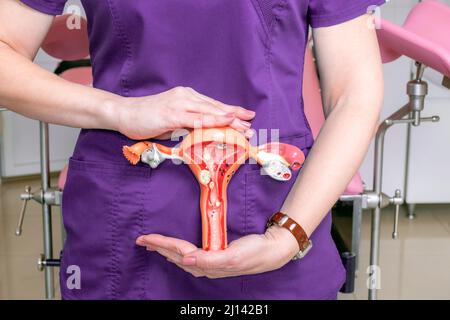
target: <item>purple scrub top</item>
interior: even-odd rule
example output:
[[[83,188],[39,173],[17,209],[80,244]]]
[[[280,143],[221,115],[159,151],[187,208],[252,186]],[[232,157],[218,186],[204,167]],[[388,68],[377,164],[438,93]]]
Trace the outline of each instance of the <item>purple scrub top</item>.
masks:
[[[186,86],[226,103],[243,106],[256,111],[253,129],[279,129],[280,141],[298,146],[307,154],[314,142],[303,110],[302,91],[302,78],[305,48],[309,26],[315,28],[335,25],[364,14],[370,6],[383,4],[384,0],[199,0],[82,0],[88,19],[91,55],[95,87],[124,96],[144,96],[159,93],[177,86]],[[128,164],[121,153],[122,145],[135,142],[118,133],[104,130],[82,130],[71,160],[63,200],[63,216],[67,237],[63,252],[60,281],[63,299],[334,299],[344,281],[344,269],[330,233],[331,217],[329,213],[312,235],[314,247],[304,259],[290,262],[280,269],[262,274],[221,279],[194,278],[158,254],[135,245],[136,238],[143,234],[157,233],[187,240],[201,246],[201,230],[199,204],[199,187],[188,167],[167,161],[155,170],[143,165],[135,167]],[[281,207],[298,174],[288,183],[279,182],[261,174],[257,165],[246,164],[237,171],[228,188],[228,233],[230,241],[249,234],[264,233],[267,219]],[[42,12],[55,15],[63,12],[66,0],[21,0],[26,4]],[[80,287],[73,285],[72,266],[77,266],[81,272]]]

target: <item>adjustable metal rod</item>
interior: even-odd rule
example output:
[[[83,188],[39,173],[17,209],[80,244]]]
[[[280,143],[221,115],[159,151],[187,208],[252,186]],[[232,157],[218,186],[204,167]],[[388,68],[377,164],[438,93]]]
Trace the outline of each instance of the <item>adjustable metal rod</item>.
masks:
[[[38,260],[38,262],[37,267],[39,271],[42,271],[47,268],[60,267],[60,259],[45,259],[45,257],[42,253],[40,257]]]
[[[379,126],[375,140],[374,182],[373,193],[380,195],[382,192],[383,158],[384,148],[384,139],[386,131],[394,124],[393,120],[401,120],[411,112],[410,104],[408,103],[389,117]],[[381,214],[381,208],[379,204],[372,211],[371,235],[370,264],[370,273],[369,300],[376,300],[379,280],[379,253]]]
[[[396,204],[398,205],[395,205],[394,226],[394,229],[392,234],[392,238],[395,239],[399,238],[398,237],[398,224],[399,218],[400,204]],[[400,198],[401,200],[401,194],[400,190],[396,190],[394,198]]]
[[[25,215],[28,201],[32,198],[31,189],[30,185],[25,187],[25,193],[21,196],[22,202],[23,200],[22,207],[20,213],[19,220],[15,232],[16,236],[20,236],[22,233],[22,229]]]
[[[415,79],[419,81],[421,81],[423,77],[426,67],[427,66],[417,61],[415,62],[416,68],[416,72]]]
[[[41,185],[43,194],[47,193],[50,188],[50,170],[49,147],[49,128],[48,123],[40,122],[40,135],[41,169]],[[44,256],[45,260],[53,260],[53,251],[51,207],[45,200],[42,204],[43,216],[44,248]],[[52,268],[46,267],[44,271],[45,275],[45,293],[46,299],[54,299],[55,296],[54,291],[54,276]]]

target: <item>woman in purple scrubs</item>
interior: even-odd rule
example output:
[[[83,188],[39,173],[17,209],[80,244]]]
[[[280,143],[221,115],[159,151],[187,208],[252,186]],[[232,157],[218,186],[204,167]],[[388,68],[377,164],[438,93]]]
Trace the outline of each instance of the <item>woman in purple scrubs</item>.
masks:
[[[66,0],[1,0],[0,6],[0,104],[29,117],[59,124],[82,128],[70,165],[64,196],[63,215],[67,235],[60,272],[62,297],[66,299],[335,299],[344,279],[344,270],[330,234],[331,219],[329,211],[362,161],[377,123],[382,99],[382,72],[376,37],[367,11],[384,0],[184,0],[82,1],[88,19],[91,56],[94,75],[94,89],[71,84],[31,63],[54,17],[63,12]],[[200,249],[201,231],[198,203],[199,189],[189,168],[166,161],[155,171],[144,165],[130,166],[121,154],[121,146],[143,139],[164,139],[175,129],[193,127],[198,120],[206,127],[230,126],[250,136],[252,131],[279,129],[279,141],[299,146],[308,156],[300,173],[288,183],[281,183],[260,174],[258,166],[247,164],[239,169],[229,185],[228,229],[230,244],[223,252],[206,252]],[[314,145],[310,129],[304,114],[301,90],[304,54],[310,25],[314,36],[327,121]],[[297,242],[289,230],[276,226],[265,229],[268,218],[280,210],[299,223],[314,243],[314,247],[302,260],[290,260],[299,250]],[[74,265],[81,269],[81,287],[67,286],[67,268]]]

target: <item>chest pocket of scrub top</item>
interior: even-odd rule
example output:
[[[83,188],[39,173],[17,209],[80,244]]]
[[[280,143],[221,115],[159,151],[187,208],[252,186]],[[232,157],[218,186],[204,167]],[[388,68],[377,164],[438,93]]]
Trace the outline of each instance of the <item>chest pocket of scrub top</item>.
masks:
[[[63,252],[61,272],[61,285],[63,298],[104,299],[114,299],[125,296],[136,299],[142,299],[149,271],[145,269],[146,249],[136,246],[135,240],[143,231],[143,221],[145,200],[148,191],[146,187],[152,171],[146,167],[135,167],[125,164],[103,161],[94,161],[80,160],[72,158],[69,163],[68,175],[63,194],[63,203],[62,210],[64,223],[67,233],[67,238]],[[81,272],[80,282],[81,288],[77,290],[69,289],[66,284],[68,267],[74,265],[78,266]]]

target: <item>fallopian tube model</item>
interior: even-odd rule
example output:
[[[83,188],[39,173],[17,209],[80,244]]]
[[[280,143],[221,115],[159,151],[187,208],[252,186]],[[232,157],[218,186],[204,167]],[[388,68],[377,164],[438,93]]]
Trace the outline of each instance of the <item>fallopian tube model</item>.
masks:
[[[274,179],[281,181],[289,181],[292,176],[291,170],[299,170],[305,159],[303,152],[295,146],[274,142],[255,147],[250,145],[249,141],[239,132],[230,128],[197,129],[188,134],[178,146],[170,148],[163,145],[147,141],[139,142],[131,146],[123,146],[123,155],[135,166],[140,160],[154,169],[163,161],[167,159],[175,159],[181,161],[189,166],[199,183],[201,191],[200,203],[202,226],[202,246],[204,250],[221,250],[227,247],[226,215],[227,205],[227,187],[233,175],[248,158],[253,158],[262,167],[264,172]]]

